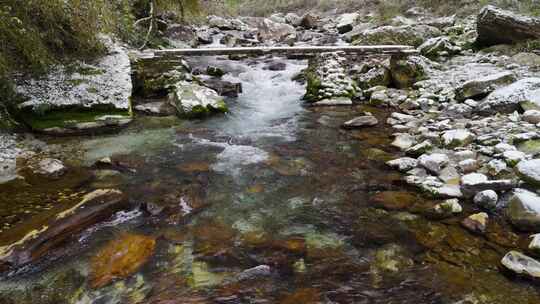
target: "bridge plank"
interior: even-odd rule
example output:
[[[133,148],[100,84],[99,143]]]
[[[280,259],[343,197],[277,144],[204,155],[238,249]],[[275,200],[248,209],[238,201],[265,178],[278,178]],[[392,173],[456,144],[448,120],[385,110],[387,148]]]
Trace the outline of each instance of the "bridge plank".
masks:
[[[282,54],[312,54],[328,52],[341,52],[367,55],[378,54],[401,54],[405,55],[419,53],[414,47],[403,45],[376,45],[372,46],[306,46],[284,47],[244,47],[230,48],[226,47],[222,48],[209,48],[187,49],[175,49],[153,50],[154,55],[160,57],[183,56],[205,56],[228,55],[238,55],[242,54],[251,55]]]

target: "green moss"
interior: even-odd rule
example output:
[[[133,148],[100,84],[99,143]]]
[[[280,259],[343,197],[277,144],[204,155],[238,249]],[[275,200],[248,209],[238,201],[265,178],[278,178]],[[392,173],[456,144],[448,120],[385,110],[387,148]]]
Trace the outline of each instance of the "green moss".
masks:
[[[305,93],[304,99],[309,102],[314,102],[318,100],[319,90],[320,92],[321,86],[321,80],[313,69],[307,69],[304,73],[305,77],[307,80],[306,95]]]
[[[35,130],[44,130],[49,128],[60,127],[60,128],[69,127],[77,123],[92,122],[101,116],[108,115],[119,115],[128,118],[131,116],[128,110],[116,109],[107,109],[105,107],[98,109],[92,109],[70,108],[45,111],[45,113],[38,113],[27,111],[19,115],[20,119],[32,129]]]

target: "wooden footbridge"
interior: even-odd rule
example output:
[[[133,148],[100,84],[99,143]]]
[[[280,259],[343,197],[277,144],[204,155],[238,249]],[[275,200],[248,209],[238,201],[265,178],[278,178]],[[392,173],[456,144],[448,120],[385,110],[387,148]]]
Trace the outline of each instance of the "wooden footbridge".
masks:
[[[364,56],[371,55],[379,55],[406,56],[418,53],[416,49],[410,46],[400,45],[375,45],[373,46],[305,46],[283,47],[261,47],[209,48],[185,49],[174,49],[154,50],[145,52],[147,55],[151,54],[156,57],[163,57],[165,58],[187,56],[209,56],[232,55],[260,55],[278,54],[290,56],[297,55],[314,55],[319,53],[334,52],[341,52]]]

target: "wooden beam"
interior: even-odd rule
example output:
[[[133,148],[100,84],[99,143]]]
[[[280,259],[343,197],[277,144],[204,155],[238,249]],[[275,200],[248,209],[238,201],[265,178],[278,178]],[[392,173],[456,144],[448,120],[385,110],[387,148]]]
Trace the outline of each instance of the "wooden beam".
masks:
[[[386,54],[401,54],[406,55],[419,53],[412,46],[398,45],[375,45],[373,46],[314,46],[280,47],[249,47],[227,48],[209,48],[187,49],[175,49],[153,50],[154,55],[158,57],[185,56],[207,56],[230,55],[241,55],[239,54],[252,55],[283,54],[312,54],[330,52],[343,52],[363,55]]]

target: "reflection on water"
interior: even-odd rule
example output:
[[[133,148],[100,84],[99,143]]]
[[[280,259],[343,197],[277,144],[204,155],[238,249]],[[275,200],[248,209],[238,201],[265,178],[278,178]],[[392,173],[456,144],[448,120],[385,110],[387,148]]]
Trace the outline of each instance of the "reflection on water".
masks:
[[[307,63],[289,60],[285,71],[266,71],[263,63],[248,64],[213,60],[214,65],[239,65],[226,80],[243,82],[244,92],[239,98],[229,100],[231,114],[206,120],[163,125],[142,120],[121,134],[94,138],[64,140],[56,145],[83,152],[74,154],[88,164],[104,157],[115,157],[132,170],[120,173],[120,186],[136,205],[144,204],[147,211],[136,210],[122,214],[85,232],[78,242],[71,245],[60,262],[54,261],[25,276],[5,279],[0,284],[0,303],[15,303],[296,303],[510,303],[538,303],[538,290],[528,284],[506,278],[495,266],[504,252],[504,236],[498,236],[497,242],[471,235],[461,228],[457,222],[430,222],[422,216],[421,207],[432,202],[413,194],[410,210],[389,211],[377,208],[369,199],[377,192],[400,193],[410,191],[395,173],[386,168],[384,161],[397,152],[389,147],[389,130],[384,127],[355,131],[343,131],[338,127],[345,121],[365,111],[371,111],[383,122],[387,113],[369,107],[306,109],[300,104],[304,88],[289,79]],[[152,258],[133,274],[96,290],[90,287],[91,260],[103,246],[126,232],[152,236],[157,240]],[[266,264],[270,272],[260,273],[251,269]]]

